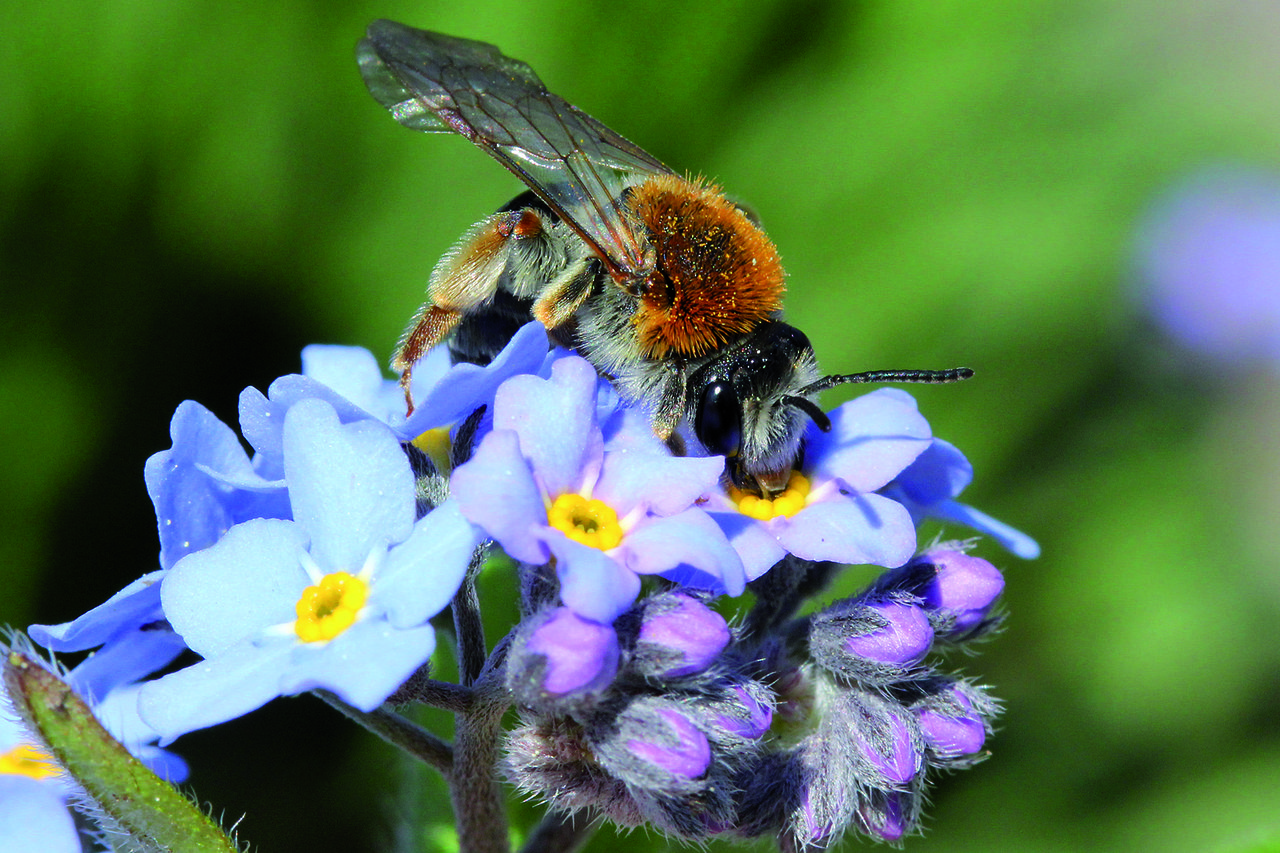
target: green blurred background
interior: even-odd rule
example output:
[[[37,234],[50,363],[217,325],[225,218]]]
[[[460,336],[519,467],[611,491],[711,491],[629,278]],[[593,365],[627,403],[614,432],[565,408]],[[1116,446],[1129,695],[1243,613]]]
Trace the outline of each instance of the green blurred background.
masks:
[[[1182,355],[1146,325],[1130,300],[1136,227],[1162,190],[1207,162],[1280,166],[1280,2],[1145,1],[676,3],[452,2],[297,0],[248,4],[169,0],[51,1],[0,6],[0,623],[62,622],[155,566],[154,520],[141,478],[145,457],[168,446],[167,419],[180,400],[196,398],[233,423],[239,389],[297,369],[299,348],[313,341],[364,345],[385,358],[421,297],[428,269],[466,226],[518,192],[518,182],[460,139],[416,135],[397,126],[363,89],[352,46],[377,16],[496,43],[534,66],[551,88],[678,169],[710,175],[758,210],[790,270],[789,319],[808,333],[828,370],[971,365],[976,381],[915,392],[936,431],[969,454],[978,476],[964,498],[1039,538],[1045,556],[1031,563],[982,547],[1007,573],[1008,630],[962,668],[992,685],[1009,706],[988,763],[941,782],[914,851],[1274,850],[1280,834],[1280,390],[1274,370],[1217,371]],[[265,852],[398,849],[402,815],[415,810],[390,751],[306,697],[178,742],[194,765],[193,788]],[[665,846],[642,832],[612,846],[640,850]]]

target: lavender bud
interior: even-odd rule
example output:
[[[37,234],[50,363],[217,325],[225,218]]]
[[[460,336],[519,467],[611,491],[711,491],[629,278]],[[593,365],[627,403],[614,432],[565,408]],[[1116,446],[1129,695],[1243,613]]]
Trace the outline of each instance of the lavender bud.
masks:
[[[756,740],[764,736],[770,729],[773,718],[773,705],[767,688],[757,682],[749,682],[748,685],[734,685],[731,690],[737,701],[730,703],[728,707],[714,716],[714,723],[721,729],[732,735],[749,740]]]
[[[898,787],[912,780],[921,767],[922,757],[910,716],[902,709],[868,694],[863,694],[852,699],[849,704],[854,719],[850,731],[862,756],[879,777],[879,787]]]
[[[860,803],[857,810],[857,816],[860,827],[866,834],[891,842],[899,841],[911,828],[914,823],[913,797],[908,793],[894,791],[886,792],[880,791]]]
[[[508,684],[521,702],[535,707],[555,697],[601,690],[612,682],[617,670],[620,655],[617,637],[612,627],[583,619],[564,606],[533,616],[522,628],[511,653],[508,666]]]
[[[885,598],[877,600],[840,602],[812,618],[810,630],[810,648],[813,659],[827,669],[862,683],[883,684],[899,680],[916,668],[929,651],[933,640],[933,630],[928,615],[919,607],[907,600]]]
[[[705,670],[730,642],[731,634],[723,617],[692,597],[677,592],[652,597],[644,603],[635,655],[630,667],[644,675],[665,678],[676,678]]]
[[[958,641],[972,638],[990,625],[989,615],[993,606],[1003,590],[1004,580],[1000,572],[988,561],[953,550],[933,550],[915,559],[918,563],[932,568],[932,576],[916,590],[926,607],[942,618],[938,626],[940,635],[947,640]]]
[[[983,749],[989,721],[998,711],[998,705],[978,688],[960,681],[946,681],[937,685],[937,689],[914,704],[912,709],[916,716],[931,763],[948,766],[963,766],[973,761],[964,761],[965,757],[977,755]]]
[[[657,696],[645,696],[633,700],[619,713],[603,712],[588,728],[588,733],[601,765],[613,775],[633,787],[672,795],[689,792],[698,788],[694,782],[705,774],[711,762],[711,748],[706,736],[676,702]]]

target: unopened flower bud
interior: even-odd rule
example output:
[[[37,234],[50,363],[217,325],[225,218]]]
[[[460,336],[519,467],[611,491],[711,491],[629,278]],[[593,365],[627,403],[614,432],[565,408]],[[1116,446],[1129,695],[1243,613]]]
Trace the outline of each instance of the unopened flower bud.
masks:
[[[705,670],[730,642],[731,634],[723,617],[692,597],[678,592],[651,597],[644,604],[635,656],[631,666],[645,675],[667,678],[685,676]]]
[[[731,690],[737,700],[731,707],[716,715],[715,722],[723,729],[734,735],[750,740],[758,739],[768,732],[771,726],[773,717],[773,704],[764,697],[768,689],[756,682],[751,683],[758,688],[755,692],[762,695],[753,695],[753,691],[742,685],[734,685]]]
[[[888,598],[879,600],[842,602],[813,617],[810,635],[810,647],[813,658],[827,669],[861,682],[879,684],[900,679],[922,661],[932,645],[933,631],[928,615],[919,607],[909,601]]]
[[[907,802],[911,795],[901,792],[891,791],[889,792],[876,792],[859,804],[857,811],[858,822],[861,829],[869,835],[891,842],[899,841],[910,829],[913,822],[912,811]]]
[[[961,681],[941,680],[932,686],[930,692],[912,705],[931,763],[948,766],[962,766],[972,763],[974,759],[965,757],[975,756],[982,750],[990,721],[999,711],[999,705],[979,688]]]
[[[949,640],[962,640],[971,638],[989,624],[990,611],[1003,590],[1004,580],[1000,572],[988,561],[953,550],[933,550],[916,558],[916,562],[932,568],[932,576],[928,576],[917,591],[925,607],[942,618],[938,627],[942,637]]]
[[[600,764],[629,786],[656,793],[672,795],[690,792],[698,787],[693,783],[707,772],[712,756],[709,740],[691,718],[674,703],[661,697],[643,697],[633,701],[617,714],[605,714],[588,729]]]
[[[863,696],[853,703],[854,721],[851,731],[859,751],[874,770],[879,773],[886,787],[899,786],[909,782],[920,769],[921,755],[907,715],[900,709],[891,709],[887,703]]]
[[[541,699],[602,689],[612,681],[617,670],[619,655],[617,636],[612,627],[581,618],[566,607],[559,607],[533,618],[539,621],[518,639],[512,652],[508,672],[508,682],[515,694],[526,704],[537,705]]]

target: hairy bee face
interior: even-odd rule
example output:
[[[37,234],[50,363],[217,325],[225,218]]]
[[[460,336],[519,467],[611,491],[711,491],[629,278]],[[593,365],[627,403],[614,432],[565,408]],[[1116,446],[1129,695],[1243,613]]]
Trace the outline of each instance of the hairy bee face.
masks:
[[[802,451],[801,438],[808,421],[830,426],[814,400],[819,391],[843,382],[888,381],[941,382],[966,377],[967,371],[892,371],[819,378],[811,346],[803,333],[779,321],[785,277],[775,248],[753,219],[712,185],[678,176],[652,156],[549,91],[530,67],[489,45],[376,20],[357,48],[358,63],[370,92],[404,125],[419,131],[461,134],[524,181],[530,190],[472,227],[432,271],[426,300],[402,338],[394,361],[411,412],[410,379],[414,363],[432,347],[448,339],[455,359],[487,363],[528,316],[541,321],[556,340],[576,348],[629,399],[647,407],[655,434],[667,440],[679,432],[708,453],[726,455],[726,474],[737,487],[766,494],[782,490]]]

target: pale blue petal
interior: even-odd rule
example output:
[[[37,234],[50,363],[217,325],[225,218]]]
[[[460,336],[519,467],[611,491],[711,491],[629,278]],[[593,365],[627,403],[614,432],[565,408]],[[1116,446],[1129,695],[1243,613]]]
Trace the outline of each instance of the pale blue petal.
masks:
[[[742,560],[745,580],[753,581],[764,574],[786,556],[787,552],[766,525],[733,509],[710,513]]]
[[[17,852],[24,851],[38,851],[42,853],[81,853],[82,847],[72,816],[56,786],[25,776],[4,773],[0,778],[0,850]]]
[[[876,390],[844,404],[830,414],[832,429],[825,433],[812,426],[806,435],[805,473],[813,480],[839,478],[856,491],[869,492],[880,488],[906,469],[931,443],[931,428],[918,411],[913,398],[897,389]]]
[[[478,525],[513,558],[535,564],[545,563],[549,555],[535,531],[547,524],[546,508],[527,461],[521,454],[517,435],[509,430],[496,430],[485,436],[472,459],[457,469],[450,480],[451,494],[466,518]]]
[[[182,734],[234,719],[260,707],[280,694],[280,681],[288,666],[297,641],[294,636],[281,636],[259,645],[246,641],[226,650],[216,658],[205,660],[156,680],[145,683],[140,691],[138,709],[143,721],[158,733],[162,747]]]
[[[546,356],[548,343],[545,329],[540,323],[531,322],[523,326],[490,364],[483,367],[466,363],[455,364],[424,396],[419,393],[416,368],[414,386],[417,409],[398,430],[398,434],[407,441],[427,430],[460,421],[478,407],[492,402],[500,385],[514,375],[536,373]]]
[[[721,529],[709,515],[700,509],[689,509],[676,515],[648,520],[627,533],[619,549],[628,568],[640,574],[662,574],[666,576],[683,566],[695,569],[707,583],[703,587],[737,596],[745,589],[745,575],[741,560]]]
[[[667,453],[654,453],[622,447],[606,453],[600,479],[592,496],[602,500],[622,516],[638,506],[643,506],[658,515],[670,515],[684,511],[703,495],[717,488],[724,469],[724,457],[674,457]]]
[[[928,514],[936,518],[953,521],[972,528],[993,538],[1011,553],[1022,559],[1036,559],[1040,554],[1040,547],[1036,541],[1024,533],[968,505],[952,501],[945,501],[927,508]]]
[[[641,586],[638,576],[601,550],[573,542],[558,531],[546,529],[542,537],[556,558],[556,571],[560,586],[561,601],[581,617],[604,624],[610,624],[633,604]]]
[[[512,377],[499,389],[495,403],[494,430],[509,429],[519,434],[521,453],[530,460],[535,477],[552,498],[579,489],[585,478],[592,481],[598,472],[603,453],[603,440],[596,420],[595,395],[597,376],[593,367],[582,358],[570,357],[555,361],[550,381],[529,375]]]
[[[403,630],[395,628],[382,619],[362,619],[328,643],[304,644],[295,651],[292,663],[282,674],[279,686],[281,695],[292,695],[314,689],[327,689],[349,704],[365,711],[373,711],[401,684],[429,659],[435,645],[434,632],[430,625]]]
[[[473,553],[480,540],[471,523],[464,518],[456,501],[450,499],[415,524],[413,533],[406,541],[391,550],[374,580],[369,602],[385,612],[390,622],[397,628],[410,628],[424,623],[447,606],[463,580]]]
[[[303,348],[301,355],[302,374],[330,388],[344,398],[367,412],[378,414],[384,381],[379,363],[370,351],[360,347],[329,345],[310,345]]]
[[[387,426],[370,420],[341,425],[333,408],[321,400],[303,400],[292,407],[286,415],[284,433],[285,467],[294,517],[311,535],[311,553],[323,570],[358,572],[370,552],[404,540],[411,533],[415,515],[414,482],[409,460]]]
[[[39,644],[53,651],[81,651],[101,645],[117,633],[163,617],[160,601],[160,579],[164,576],[164,571],[154,571],[134,581],[106,601],[72,621],[56,625],[32,625],[28,630],[31,637]]]
[[[904,564],[914,553],[916,544],[915,529],[909,512],[899,503],[875,494],[849,494],[810,504],[794,517],[774,519],[767,524],[787,551],[803,559],[854,564],[871,564],[892,568]]]
[[[928,448],[909,466],[899,475],[891,485],[899,489],[911,501],[919,504],[928,505],[958,496],[971,483],[973,476],[973,467],[960,451],[948,442],[935,438]]]
[[[247,637],[256,635],[265,627],[296,620],[295,605],[305,587],[312,583],[298,560],[307,543],[307,535],[295,522],[260,518],[236,526],[215,546],[185,557],[166,574],[161,587],[162,604],[173,628],[194,651],[206,657],[219,654]]]

